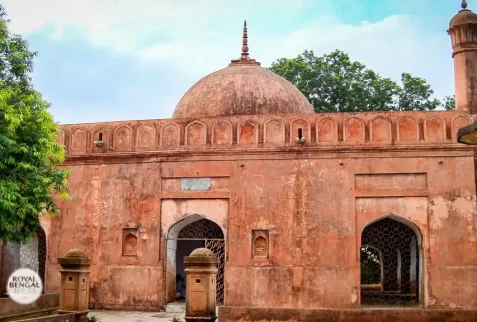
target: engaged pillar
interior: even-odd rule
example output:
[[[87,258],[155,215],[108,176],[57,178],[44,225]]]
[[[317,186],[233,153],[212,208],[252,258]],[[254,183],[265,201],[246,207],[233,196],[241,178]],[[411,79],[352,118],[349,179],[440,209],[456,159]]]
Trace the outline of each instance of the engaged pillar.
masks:
[[[61,266],[60,271],[61,275],[60,294],[60,305],[58,313],[76,313],[78,321],[82,322],[87,320],[89,297],[89,278],[91,261],[82,250],[76,249],[72,249],[62,258],[58,258],[58,261]]]
[[[186,281],[186,311],[185,322],[209,321],[212,322],[216,320],[216,278],[218,270],[217,267],[218,259],[211,250],[204,248],[200,248],[193,251],[189,256],[184,258]]]

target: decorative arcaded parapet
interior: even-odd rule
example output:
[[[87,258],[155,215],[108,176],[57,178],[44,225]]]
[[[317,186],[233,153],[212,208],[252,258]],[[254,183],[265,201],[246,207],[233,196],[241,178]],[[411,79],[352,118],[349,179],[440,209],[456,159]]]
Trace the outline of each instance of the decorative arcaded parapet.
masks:
[[[306,148],[323,146],[333,150],[333,145],[341,149],[358,145],[386,147],[395,145],[408,146],[420,146],[428,144],[455,145],[456,130],[471,123],[473,119],[472,115],[458,111],[435,111],[429,112],[414,111],[410,112],[341,113],[290,115],[270,115],[204,118],[200,119],[162,120],[118,122],[63,126],[59,135],[59,140],[66,144],[67,156],[95,154],[116,154],[182,150],[191,151],[211,151],[215,149],[230,149],[234,150],[249,149],[292,147]]]

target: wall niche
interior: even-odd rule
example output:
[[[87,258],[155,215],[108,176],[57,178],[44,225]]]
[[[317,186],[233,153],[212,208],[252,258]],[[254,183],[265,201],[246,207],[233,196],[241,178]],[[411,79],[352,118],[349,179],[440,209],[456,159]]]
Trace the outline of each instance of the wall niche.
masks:
[[[268,259],[269,257],[269,230],[252,230],[252,258],[255,259]]]
[[[124,256],[137,256],[138,234],[138,229],[136,228],[124,228],[123,231],[123,236],[122,241],[123,239],[122,254]]]

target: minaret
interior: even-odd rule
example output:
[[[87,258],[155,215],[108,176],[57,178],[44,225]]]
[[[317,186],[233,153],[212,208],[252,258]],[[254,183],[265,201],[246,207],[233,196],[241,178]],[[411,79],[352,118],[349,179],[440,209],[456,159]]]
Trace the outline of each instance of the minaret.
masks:
[[[467,113],[473,114],[477,114],[477,15],[467,8],[467,4],[466,0],[462,0],[461,6],[462,8],[450,21],[448,33],[451,37],[453,51],[455,86],[456,110]]]

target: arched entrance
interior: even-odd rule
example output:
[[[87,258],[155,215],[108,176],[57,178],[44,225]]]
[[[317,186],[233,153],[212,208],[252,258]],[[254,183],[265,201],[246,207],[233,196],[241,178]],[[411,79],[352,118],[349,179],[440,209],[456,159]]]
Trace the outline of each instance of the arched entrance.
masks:
[[[46,239],[46,235],[43,228],[39,227],[34,235],[26,241],[22,243],[4,242],[3,244],[1,253],[2,257],[0,271],[0,297],[6,297],[6,286],[9,276],[16,270],[20,268],[28,268],[38,273],[45,287],[45,270],[47,250]],[[43,294],[45,291],[43,287]]]
[[[396,216],[388,216],[366,226],[362,232],[360,258],[361,282],[361,305],[411,306],[419,304],[420,293],[420,249],[421,239],[418,230],[410,223]]]
[[[181,295],[176,292],[176,275],[180,274],[185,279],[185,275],[184,271],[185,267],[183,263],[184,257],[189,255],[194,249],[204,247],[212,250],[219,259],[217,281],[217,303],[223,303],[224,299],[224,276],[225,254],[225,245],[224,234],[219,225],[199,215],[192,215],[174,224],[169,230],[166,237],[165,275],[166,295],[165,293],[166,304],[173,302]]]

